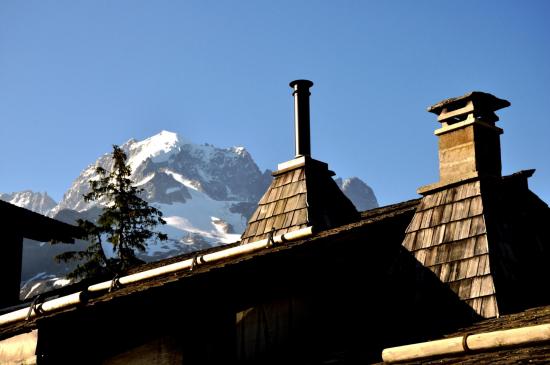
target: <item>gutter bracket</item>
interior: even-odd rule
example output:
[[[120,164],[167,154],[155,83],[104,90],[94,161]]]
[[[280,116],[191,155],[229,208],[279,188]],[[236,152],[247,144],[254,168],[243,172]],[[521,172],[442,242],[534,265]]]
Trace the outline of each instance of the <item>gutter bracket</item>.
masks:
[[[29,308],[28,314],[27,315],[25,319],[27,321],[31,318],[33,310],[36,315],[40,314],[44,314],[41,308],[41,304],[44,302],[45,298],[46,297],[42,294],[38,294],[34,299]]]

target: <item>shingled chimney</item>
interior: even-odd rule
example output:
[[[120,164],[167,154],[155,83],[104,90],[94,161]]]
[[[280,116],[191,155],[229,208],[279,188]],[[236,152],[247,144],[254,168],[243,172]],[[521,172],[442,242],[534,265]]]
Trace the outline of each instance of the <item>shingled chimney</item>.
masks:
[[[509,176],[501,176],[500,135],[503,131],[494,124],[499,120],[494,112],[511,104],[507,101],[483,92],[472,92],[463,96],[444,100],[430,107],[428,111],[436,114],[441,125],[435,132],[439,139],[440,181],[417,190],[423,197],[407,230],[402,246],[412,254],[424,268],[428,269],[477,314],[485,318],[491,318],[520,308],[529,301],[537,302],[549,295],[539,290],[550,277],[550,273],[541,262],[548,259],[548,250],[544,244],[550,244],[550,236],[544,227],[550,216],[549,208],[528,190],[527,178],[533,174],[534,170],[522,171]],[[419,282],[423,274],[419,271]]]
[[[294,115],[295,129],[295,159],[278,164],[278,169],[273,174],[274,178],[272,183],[260,201],[256,210],[251,217],[241,239],[242,244],[267,238],[270,234],[277,235],[308,227],[312,227],[318,230],[322,230],[348,223],[359,218],[359,214],[351,202],[342,192],[332,178],[334,174],[328,167],[326,163],[311,158],[310,131],[309,89],[313,86],[313,82],[306,80],[295,80],[290,83],[293,92],[295,111]]]
[[[500,135],[504,132],[494,124],[499,120],[494,111],[510,106],[510,102],[498,98],[490,94],[476,91],[463,96],[444,100],[430,107],[428,111],[438,115],[438,121],[443,125],[434,132],[439,138],[439,157],[440,183],[449,183],[475,177],[483,177],[488,176],[501,177]]]

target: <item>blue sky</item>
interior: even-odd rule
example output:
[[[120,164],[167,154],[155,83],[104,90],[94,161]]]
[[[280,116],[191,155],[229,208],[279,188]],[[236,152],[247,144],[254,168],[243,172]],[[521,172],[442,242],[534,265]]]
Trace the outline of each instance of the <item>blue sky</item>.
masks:
[[[82,169],[102,154],[131,138],[142,139],[167,129],[197,143],[209,143],[222,147],[241,145],[249,150],[262,170],[293,157],[292,97],[288,82],[298,78],[312,79],[312,156],[327,163],[340,176],[357,176],[371,185],[382,205],[417,197],[417,187],[438,181],[437,142],[433,132],[438,126],[435,116],[426,112],[426,107],[443,99],[475,90],[485,91],[510,101],[513,106],[501,111],[503,170],[505,174],[534,167],[538,170],[529,183],[533,191],[550,203],[550,119],[548,109],[550,101],[550,2],[544,1],[136,1],[1,1],[0,7],[0,193],[28,189],[46,191],[58,201]]]

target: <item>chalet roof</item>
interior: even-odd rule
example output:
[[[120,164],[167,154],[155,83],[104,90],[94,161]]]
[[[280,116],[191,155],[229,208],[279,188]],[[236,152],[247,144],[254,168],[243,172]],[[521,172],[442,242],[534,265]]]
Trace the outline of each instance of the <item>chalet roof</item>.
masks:
[[[339,244],[344,254],[348,249],[344,243],[352,243],[354,239],[365,242],[365,230],[371,226],[375,226],[382,231],[389,229],[395,234],[402,239],[402,233],[406,225],[410,220],[419,200],[415,199],[401,203],[375,209],[362,213],[360,219],[356,222],[319,232],[308,238],[268,247],[262,250],[214,263],[198,264],[193,270],[186,270],[119,287],[114,290],[97,294],[90,294],[85,303],[81,303],[77,310],[101,303],[108,303],[118,298],[129,298],[136,297],[136,294],[156,290],[176,284],[191,283],[194,278],[207,278],[211,275],[217,275],[214,281],[208,279],[209,287],[220,278],[220,273],[229,270],[237,270],[241,267],[246,267],[245,262],[253,262],[257,260],[269,260],[280,265],[284,264],[285,259],[302,260],[304,252],[326,249],[327,245]],[[35,328],[37,322],[69,312],[73,312],[76,307],[69,307],[56,312],[45,313],[40,316],[31,318],[27,321],[20,321],[0,328],[0,339]],[[144,265],[135,270],[137,272],[159,267],[187,259],[194,256],[223,250],[237,244],[232,244],[214,248],[191,254],[184,255]],[[81,286],[75,285],[72,290],[78,289],[82,290]],[[65,293],[71,288],[65,288]]]
[[[53,241],[70,243],[74,242],[74,238],[81,237],[82,233],[79,228],[56,220],[31,211],[0,200],[0,215],[2,218],[2,234],[9,232],[14,235],[23,237],[39,241]]]

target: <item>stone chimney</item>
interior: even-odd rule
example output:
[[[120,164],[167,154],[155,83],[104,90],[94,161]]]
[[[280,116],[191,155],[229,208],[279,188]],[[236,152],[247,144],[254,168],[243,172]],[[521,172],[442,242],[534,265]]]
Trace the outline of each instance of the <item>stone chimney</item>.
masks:
[[[535,170],[521,171],[509,176],[501,176],[500,136],[503,130],[494,125],[499,119],[494,112],[511,104],[507,101],[484,92],[472,92],[463,96],[444,100],[430,107],[428,111],[436,114],[441,127],[434,132],[439,138],[440,181],[417,189],[423,197],[406,231],[402,246],[411,253],[422,266],[430,271],[478,316],[490,318],[522,309],[526,303],[547,303],[550,294],[540,290],[550,279],[550,272],[547,263],[550,258],[550,236],[547,227],[550,217],[548,206],[529,191],[527,180]],[[422,280],[420,271],[418,282]]]
[[[293,92],[295,111],[294,115],[295,127],[295,159],[278,164],[278,169],[273,174],[274,178],[272,183],[260,201],[256,210],[251,217],[241,239],[242,244],[267,238],[270,234],[277,235],[312,226],[316,230],[324,230],[354,221],[359,219],[359,214],[351,202],[342,192],[332,178],[334,174],[328,167],[326,163],[311,158],[309,98],[312,82],[308,80],[295,80],[290,83]]]
[[[428,111],[437,115],[442,126],[434,132],[439,139],[439,160],[440,182],[434,185],[444,185],[472,178],[490,176],[501,177],[500,135],[504,132],[494,124],[499,120],[494,111],[510,106],[509,102],[487,93],[475,91],[463,96],[444,100],[430,107]]]

